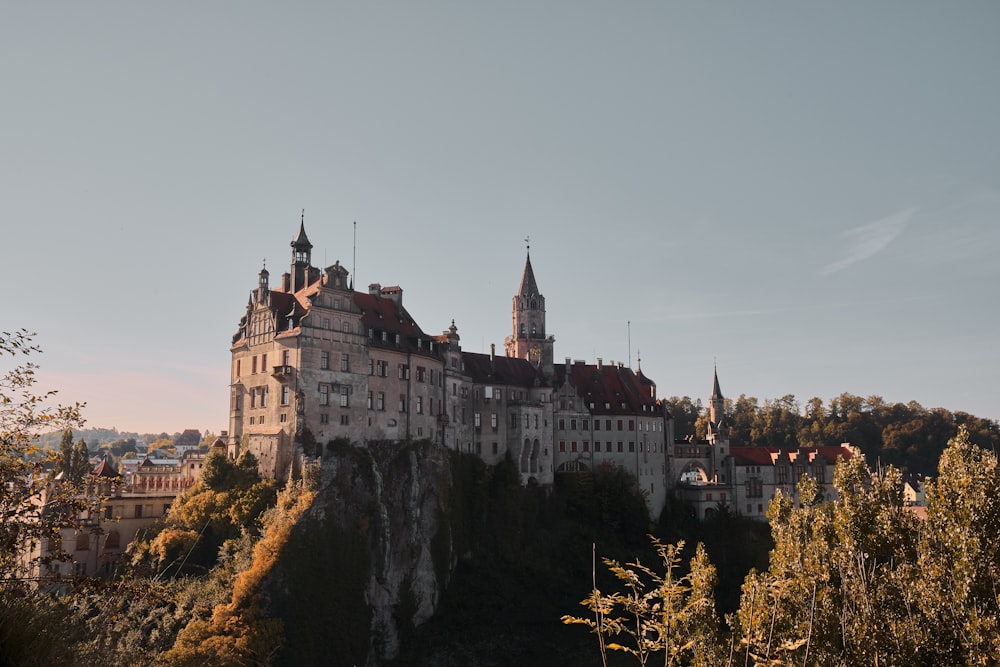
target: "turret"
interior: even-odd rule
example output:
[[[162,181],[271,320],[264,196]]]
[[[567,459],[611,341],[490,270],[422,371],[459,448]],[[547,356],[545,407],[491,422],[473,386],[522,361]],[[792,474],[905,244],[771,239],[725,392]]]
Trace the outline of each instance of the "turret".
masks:
[[[295,292],[307,286],[311,264],[311,252],[312,246],[304,230],[304,211],[303,209],[299,232],[290,244],[292,249],[292,259],[291,274],[292,278],[291,291]]]

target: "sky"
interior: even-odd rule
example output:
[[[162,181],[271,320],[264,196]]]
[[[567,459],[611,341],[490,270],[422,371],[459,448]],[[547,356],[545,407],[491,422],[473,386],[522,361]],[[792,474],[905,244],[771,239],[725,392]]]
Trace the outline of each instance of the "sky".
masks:
[[[1000,418],[1000,84],[1000,4],[993,2],[553,2],[99,2],[3,3],[0,7],[0,277],[3,287],[0,329],[37,331],[39,389],[57,389],[62,402],[85,401],[88,426],[143,432],[227,429],[230,342],[264,261],[273,275],[287,270],[302,210],[316,265],[345,264],[361,289],[372,283],[403,286],[404,304],[425,332],[438,335],[454,320],[467,351],[503,350],[529,238],[531,256],[557,358],[629,363],[657,382],[659,395],[708,399],[714,365],[726,396],[831,398],[845,392]]]

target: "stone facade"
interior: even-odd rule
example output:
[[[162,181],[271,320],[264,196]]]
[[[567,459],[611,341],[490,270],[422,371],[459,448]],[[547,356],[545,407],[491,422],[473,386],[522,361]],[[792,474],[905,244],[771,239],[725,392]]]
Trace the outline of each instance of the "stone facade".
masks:
[[[666,442],[671,441],[671,421],[656,399],[656,383],[622,365],[554,364],[554,337],[546,331],[544,296],[539,292],[529,256],[512,307],[512,331],[505,341],[505,356],[464,352],[455,322],[440,335],[426,335],[403,306],[403,289],[372,284],[366,292],[357,292],[340,262],[321,270],[311,265],[311,248],[303,222],[293,242],[291,268],[273,288],[268,271],[262,268],[233,341],[229,450],[233,458],[246,448],[257,457],[262,474],[280,480],[299,473],[304,457],[319,456],[325,444],[337,438],[360,444],[376,441],[432,440],[453,449],[474,453],[491,465],[510,455],[526,483],[552,484],[555,472],[570,472],[602,465],[622,467],[633,473],[650,499],[650,510],[659,511],[665,496]]]

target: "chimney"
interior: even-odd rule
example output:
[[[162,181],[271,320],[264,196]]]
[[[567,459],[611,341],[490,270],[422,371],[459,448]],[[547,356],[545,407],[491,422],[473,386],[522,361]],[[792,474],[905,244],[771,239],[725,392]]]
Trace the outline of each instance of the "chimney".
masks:
[[[286,293],[290,292],[290,280],[291,278],[290,273],[282,273],[282,290]]]
[[[376,297],[380,296],[381,292],[381,285],[378,283],[373,283],[369,285],[369,294]]]
[[[596,362],[597,368],[598,370],[602,369],[603,366],[603,362],[602,358],[597,358]]]

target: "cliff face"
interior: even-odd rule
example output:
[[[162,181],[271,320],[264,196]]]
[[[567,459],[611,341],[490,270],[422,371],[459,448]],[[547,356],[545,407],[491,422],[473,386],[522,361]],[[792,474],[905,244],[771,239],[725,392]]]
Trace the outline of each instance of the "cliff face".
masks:
[[[283,620],[286,642],[279,658],[281,664],[313,664],[376,665],[397,655],[401,635],[432,617],[454,561],[449,528],[442,519],[452,480],[448,454],[444,448],[425,441],[414,443],[370,443],[366,447],[334,446],[326,450],[320,469],[315,472],[316,499],[286,545],[267,591],[271,613]]]

